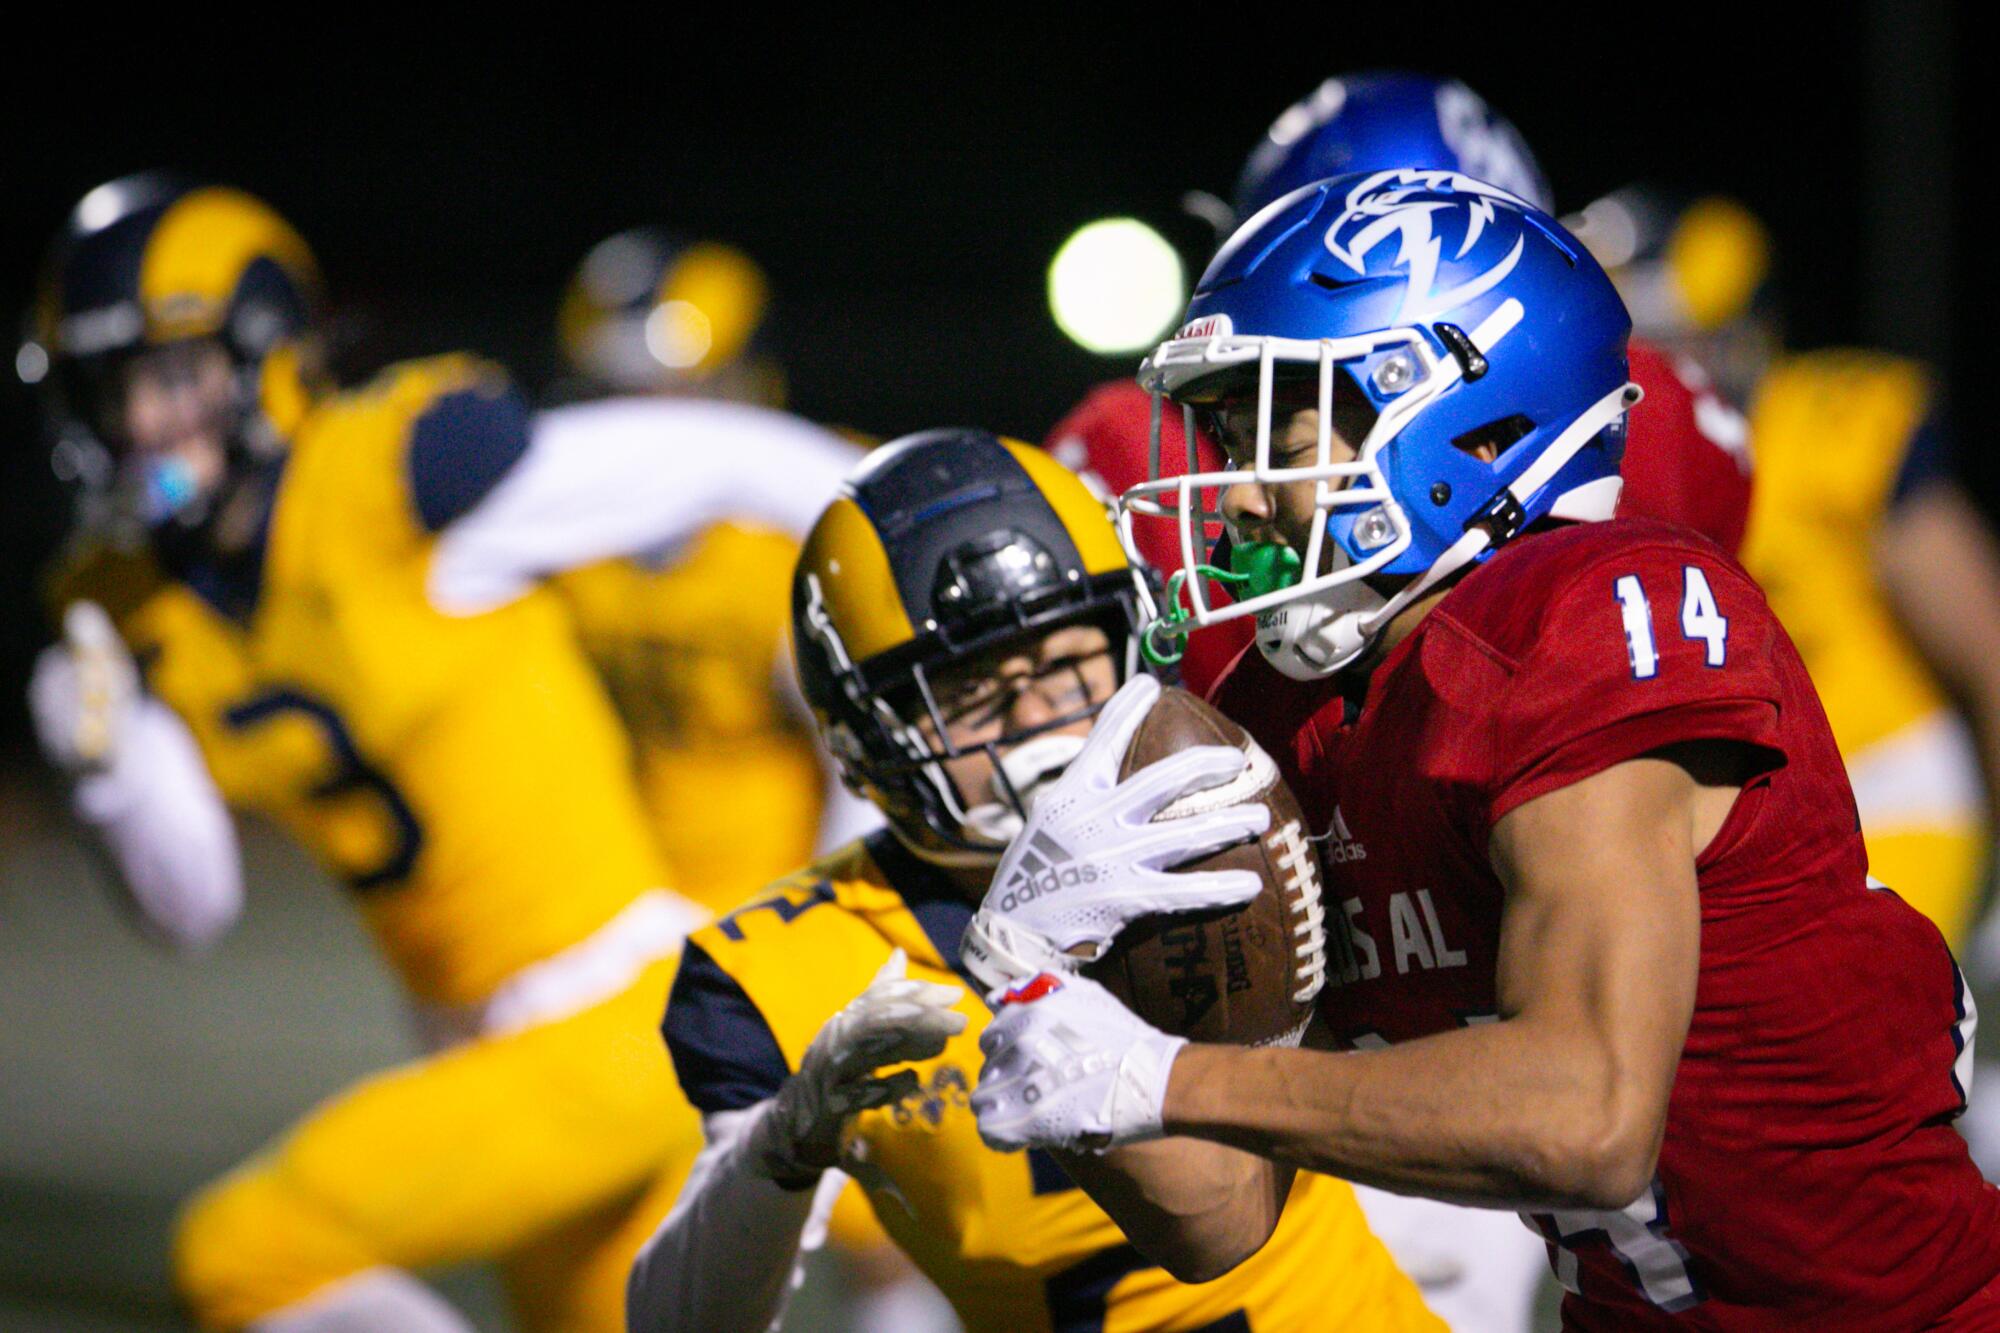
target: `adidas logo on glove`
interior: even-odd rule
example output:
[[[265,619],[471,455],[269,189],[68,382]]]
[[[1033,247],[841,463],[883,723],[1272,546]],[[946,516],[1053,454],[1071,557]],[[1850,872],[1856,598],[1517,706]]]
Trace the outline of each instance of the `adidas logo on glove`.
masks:
[[[1068,887],[1095,882],[1101,873],[1095,864],[1076,862],[1071,853],[1043,831],[1035,831],[1027,850],[1009,878],[998,903],[1000,911],[1011,911],[1020,905]]]

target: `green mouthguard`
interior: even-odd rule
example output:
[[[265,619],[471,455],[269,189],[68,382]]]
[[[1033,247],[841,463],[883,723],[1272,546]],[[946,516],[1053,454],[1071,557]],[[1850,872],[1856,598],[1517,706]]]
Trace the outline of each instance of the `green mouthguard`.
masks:
[[[1237,578],[1231,582],[1241,582],[1251,598],[1296,585],[1302,578],[1302,563],[1297,553],[1288,546],[1273,542],[1255,542],[1232,545],[1230,555],[1231,567]]]
[[[1192,566],[1192,574],[1237,589],[1254,598],[1299,583],[1302,566],[1298,555],[1282,543],[1256,542],[1231,545],[1229,571],[1207,563]],[[1190,570],[1175,572],[1168,581],[1163,612],[1147,626],[1141,638],[1141,653],[1153,666],[1169,666],[1183,658],[1193,613],[1185,604],[1185,589]]]

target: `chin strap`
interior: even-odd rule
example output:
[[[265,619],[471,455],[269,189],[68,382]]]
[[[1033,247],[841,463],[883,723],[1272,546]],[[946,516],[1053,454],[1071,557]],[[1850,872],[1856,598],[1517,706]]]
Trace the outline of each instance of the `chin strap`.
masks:
[[[1465,533],[1420,575],[1373,612],[1351,612],[1342,619],[1350,622],[1359,647],[1379,633],[1398,613],[1487,552],[1509,542],[1522,528],[1526,501],[1549,483],[1586,445],[1639,401],[1642,392],[1636,384],[1628,383],[1599,400],[1583,413],[1510,484],[1502,489],[1467,522]]]

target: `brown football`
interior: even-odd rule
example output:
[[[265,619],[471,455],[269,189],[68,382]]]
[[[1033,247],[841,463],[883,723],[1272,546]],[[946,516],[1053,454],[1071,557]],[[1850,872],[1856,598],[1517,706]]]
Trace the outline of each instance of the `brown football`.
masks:
[[[1298,803],[1269,757],[1243,730],[1200,699],[1179,688],[1167,688],[1137,729],[1120,771],[1121,779],[1168,755],[1194,745],[1226,744],[1245,752],[1243,773],[1223,785],[1185,795],[1158,812],[1154,821],[1185,817],[1225,805],[1262,803],[1272,811],[1268,833],[1174,868],[1179,870],[1248,869],[1263,879],[1263,892],[1242,908],[1147,917],[1126,927],[1106,955],[1083,969],[1154,1026],[1192,1040],[1247,1045],[1297,1042],[1311,1016],[1325,970],[1325,937],[1318,865]]]

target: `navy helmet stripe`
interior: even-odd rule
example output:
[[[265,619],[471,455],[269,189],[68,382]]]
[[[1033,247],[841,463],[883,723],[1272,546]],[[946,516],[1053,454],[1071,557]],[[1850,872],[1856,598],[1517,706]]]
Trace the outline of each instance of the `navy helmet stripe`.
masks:
[[[65,243],[59,274],[61,308],[65,316],[137,302],[144,259],[158,223],[171,200],[133,212],[103,228]]]
[[[849,481],[853,496],[881,537],[905,612],[916,626],[935,618],[931,601],[942,560],[961,545],[1010,527],[1036,542],[1063,569],[1083,573],[1082,559],[1071,536],[1028,473],[995,435],[981,429],[951,428],[917,433],[875,453]],[[1024,496],[1036,497],[1036,505],[1017,503]],[[946,439],[954,444],[949,450],[936,447]]]

